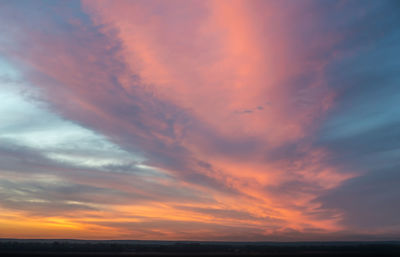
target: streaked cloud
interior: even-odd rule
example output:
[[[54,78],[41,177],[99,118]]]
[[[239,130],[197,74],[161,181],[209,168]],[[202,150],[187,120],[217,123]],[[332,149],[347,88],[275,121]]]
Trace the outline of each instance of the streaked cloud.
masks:
[[[50,237],[113,238],[241,240],[293,240],[373,238],[396,238],[399,232],[396,222],[398,210],[391,207],[399,193],[395,188],[398,146],[396,129],[398,122],[398,61],[394,56],[399,53],[399,17],[395,15],[399,7],[395,1],[372,2],[262,1],[134,1],[35,2],[1,2],[0,7],[0,71],[0,98],[5,99],[0,107],[0,207],[4,214],[0,215],[0,225],[6,228],[0,237]],[[363,212],[378,206],[385,212],[357,219]],[[43,220],[44,228],[38,228],[39,218]],[[18,228],[12,231],[11,224],[17,224]]]

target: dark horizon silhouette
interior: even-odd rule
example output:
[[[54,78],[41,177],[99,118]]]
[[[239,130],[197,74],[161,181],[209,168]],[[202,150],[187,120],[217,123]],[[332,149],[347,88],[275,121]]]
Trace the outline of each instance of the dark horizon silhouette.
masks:
[[[392,241],[326,242],[222,242],[200,241],[159,241],[137,240],[85,240],[63,239],[0,239],[0,254],[3,256],[35,256],[39,255],[48,256],[159,256],[288,256],[395,256],[400,255],[400,241]]]

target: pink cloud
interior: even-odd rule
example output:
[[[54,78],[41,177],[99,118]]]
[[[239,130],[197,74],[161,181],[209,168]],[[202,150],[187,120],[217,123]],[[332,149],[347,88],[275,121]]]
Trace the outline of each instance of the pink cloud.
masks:
[[[302,231],[313,229],[329,232],[340,230],[338,214],[319,209],[320,205],[312,201],[322,192],[337,186],[351,176],[344,175],[324,162],[329,151],[312,146],[313,133],[324,113],[330,106],[333,93],[326,86],[321,62],[308,63],[305,58],[309,49],[298,42],[292,33],[302,12],[284,2],[223,1],[117,1],[84,1],[82,5],[94,23],[93,27],[69,20],[72,32],[61,34],[44,34],[40,28],[25,32],[19,40],[32,42],[32,48],[17,48],[10,55],[26,68],[27,77],[42,90],[44,98],[63,116],[101,133],[128,151],[142,153],[147,159],[147,164],[173,176],[176,182],[157,181],[165,186],[165,192],[175,187],[190,188],[207,196],[215,202],[207,213],[203,202],[193,196],[193,203],[176,208],[173,200],[160,197],[159,204],[149,203],[138,215],[150,219],[165,207],[164,220],[159,222],[160,230],[165,230],[161,238],[182,238],[187,230],[175,221],[186,217],[196,231],[200,224],[210,222],[219,229],[222,237],[229,231],[249,231],[265,236],[283,232],[287,229]],[[68,180],[78,182],[81,178],[86,184],[114,188],[127,193],[151,194],[152,199],[163,193],[128,183],[130,176],[104,175],[97,179],[73,174]],[[217,210],[229,210],[236,213],[246,210],[248,214],[229,221],[217,218]],[[115,208],[115,216],[137,211],[133,203],[127,202]],[[297,83],[297,78],[306,73],[317,74],[310,84]],[[286,194],[287,184],[296,185],[298,190]],[[201,235],[205,237],[214,231],[209,227]],[[105,227],[114,227],[110,222],[103,222]],[[148,225],[147,234],[155,229]],[[110,219],[112,213],[103,218]]]

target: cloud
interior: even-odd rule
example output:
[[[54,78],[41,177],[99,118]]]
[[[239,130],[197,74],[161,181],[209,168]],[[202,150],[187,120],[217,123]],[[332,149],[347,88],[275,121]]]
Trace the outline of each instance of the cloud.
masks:
[[[85,231],[85,236],[90,237],[92,226],[115,237],[143,236],[147,238],[206,238],[235,239],[246,233],[244,239],[285,238],[293,240],[314,238],[327,233],[333,237],[352,233],[345,232],[354,211],[343,205],[333,205],[350,182],[361,192],[365,182],[351,182],[363,179],[365,152],[373,153],[396,148],[396,143],[375,144],[395,137],[397,108],[385,113],[398,99],[395,71],[397,61],[386,61],[389,53],[396,53],[396,26],[388,26],[397,21],[391,10],[386,18],[373,9],[388,10],[392,3],[321,3],[314,1],[298,3],[251,1],[233,1],[228,5],[215,1],[164,2],[160,1],[120,1],[116,3],[105,1],[74,1],[69,4],[42,1],[33,5],[29,2],[4,3],[0,11],[0,27],[7,36],[0,36],[0,52],[10,67],[0,69],[7,71],[0,93],[8,98],[7,106],[1,108],[0,155],[2,205],[4,209],[31,214],[54,215]],[[11,90],[10,78],[14,76],[30,94],[22,96],[19,90]],[[372,18],[381,21],[373,25],[371,37],[363,22]],[[374,60],[378,55],[383,67],[375,70]],[[43,177],[49,176],[59,182],[43,181]],[[24,174],[26,179],[15,178],[13,173]],[[371,118],[378,108],[384,114]],[[385,156],[384,160],[394,163],[393,157]],[[362,83],[368,88],[358,94]],[[384,52],[379,46],[393,46]],[[12,76],[11,67],[21,74]]]
[[[359,230],[370,233],[377,230],[382,231],[394,232],[398,231],[399,226],[398,221],[398,217],[400,210],[396,204],[396,200],[400,192],[396,184],[399,178],[399,165],[386,169],[373,170],[362,176],[348,180],[344,184],[322,196],[320,200],[325,204],[321,207],[346,210],[343,222],[347,228]]]

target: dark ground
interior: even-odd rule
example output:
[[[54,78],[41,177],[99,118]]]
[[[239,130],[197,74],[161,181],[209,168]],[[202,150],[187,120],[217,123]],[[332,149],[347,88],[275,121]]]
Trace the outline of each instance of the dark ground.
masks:
[[[57,256],[66,257],[91,256],[95,257],[114,256],[219,256],[277,256],[281,257],[296,256],[326,256],[330,257],[335,256],[393,256],[400,257],[400,241],[370,242],[297,242],[291,243],[259,242],[201,242],[179,241],[140,241],[118,240],[111,241],[81,240],[47,240],[37,239],[33,240],[9,239],[0,239],[0,257],[15,256],[46,256],[50,257]]]

